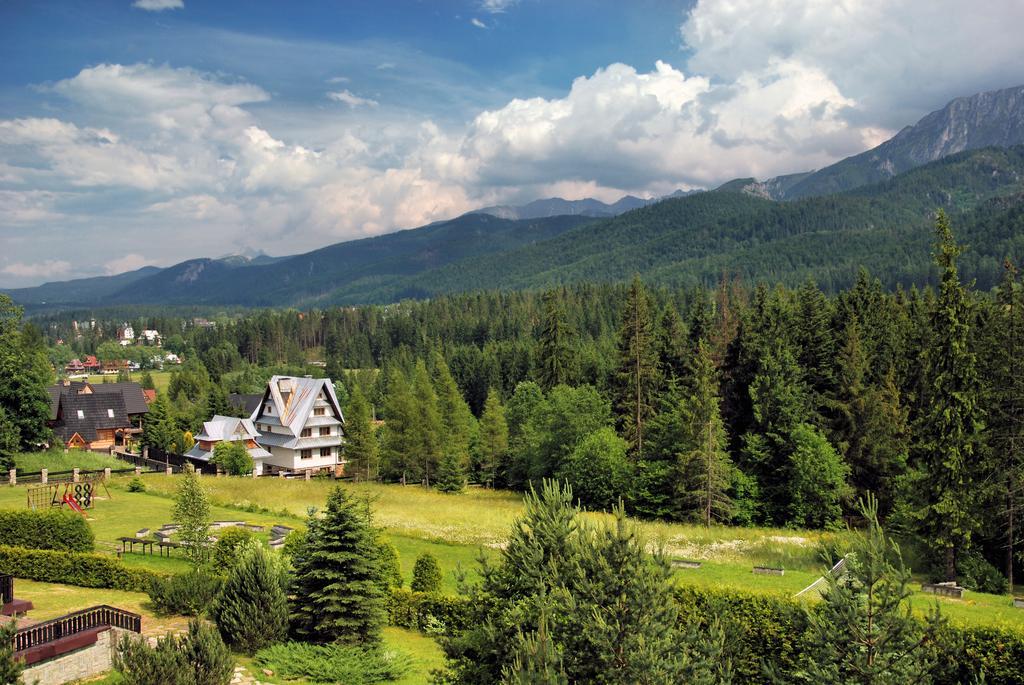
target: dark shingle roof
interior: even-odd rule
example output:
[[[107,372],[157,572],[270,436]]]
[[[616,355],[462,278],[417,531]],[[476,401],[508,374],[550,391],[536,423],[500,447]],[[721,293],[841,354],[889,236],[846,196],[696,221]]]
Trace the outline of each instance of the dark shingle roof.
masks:
[[[96,440],[98,429],[126,428],[131,426],[121,393],[103,393],[81,394],[71,392],[60,394],[58,418],[53,430],[65,443],[77,432],[87,443]]]
[[[231,393],[229,396],[229,404],[233,407],[244,410],[246,417],[251,416],[260,405],[263,399],[263,394],[247,394]]]
[[[77,381],[70,381],[66,386],[62,383],[47,387],[50,399],[50,420],[56,420],[59,401],[62,394],[78,395],[87,385],[92,388],[93,394],[107,394],[112,393],[121,395],[125,409],[129,415],[135,415],[148,413],[148,405],[145,400],[145,396],[140,384],[132,382],[98,383],[89,383]]]

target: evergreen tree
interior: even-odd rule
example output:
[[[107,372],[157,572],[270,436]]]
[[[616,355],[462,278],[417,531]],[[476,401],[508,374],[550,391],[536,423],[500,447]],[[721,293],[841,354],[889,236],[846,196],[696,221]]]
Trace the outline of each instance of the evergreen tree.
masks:
[[[212,617],[226,643],[251,656],[258,650],[286,639],[288,630],[287,578],[284,570],[259,543],[250,542],[241,549],[237,562],[232,566],[220,596],[212,608]]]
[[[413,579],[410,587],[413,591],[420,592],[436,592],[440,590],[442,577],[440,566],[436,558],[429,553],[423,553],[416,560],[413,571]]]
[[[984,474],[979,472],[979,441],[982,428],[982,410],[978,403],[979,387],[975,355],[971,348],[970,333],[971,307],[966,290],[960,281],[956,261],[962,250],[955,242],[947,217],[940,211],[936,223],[937,241],[935,259],[942,273],[938,299],[932,314],[933,341],[927,350],[927,394],[918,437],[918,447],[925,470],[926,498],[919,513],[924,536],[945,553],[944,563],[947,580],[956,580],[956,553],[969,544],[978,526],[976,503],[982,500],[979,489],[984,482]]]
[[[193,468],[187,467],[183,472],[175,498],[173,513],[174,520],[179,526],[178,534],[186,554],[194,564],[198,565],[206,558],[209,541],[209,529],[211,521],[210,503]]]
[[[233,409],[230,404],[227,391],[220,385],[212,384],[207,394],[205,413],[206,418],[211,418],[216,415],[231,416]]]
[[[1015,266],[1007,259],[1004,265],[1004,278],[997,294],[998,314],[993,322],[996,333],[990,354],[995,368],[990,381],[995,389],[991,405],[994,409],[992,419],[992,431],[994,454],[994,472],[1003,476],[1003,513],[1000,524],[1005,536],[1005,576],[1012,591],[1015,575],[1016,538],[1019,534],[1017,516],[1024,502],[1024,348],[1021,337],[1024,333],[1024,301]]]
[[[150,390],[155,390],[156,388],[154,380],[149,370],[145,370],[141,375],[140,384],[143,389]]]
[[[448,493],[457,493],[462,492],[466,484],[466,466],[460,457],[453,453],[446,453],[438,465],[434,482],[434,486],[438,491]]]
[[[368,504],[355,501],[340,487],[335,487],[328,496],[323,517],[310,516],[307,523],[307,535],[301,553],[293,558],[294,570],[291,605],[291,620],[294,633],[303,641],[318,642],[378,643],[385,618],[384,600],[378,554],[375,547],[376,533],[371,524]]]
[[[506,421],[505,410],[497,392],[492,388],[488,394],[480,420],[479,438],[480,474],[485,486],[492,487],[500,469],[505,465],[509,449],[509,429]]]
[[[658,365],[666,379],[682,379],[686,377],[688,360],[686,352],[687,337],[683,322],[677,310],[671,305],[666,305],[658,321],[657,331]]]
[[[391,588],[399,588],[403,586],[403,579],[401,571],[400,556],[396,547],[378,534],[377,543],[378,558],[381,574],[382,588],[385,594],[389,594]]]
[[[463,464],[469,464],[471,434],[473,430],[474,418],[441,353],[435,353],[433,361],[438,411],[441,423],[441,449],[444,454],[452,454]]]
[[[543,389],[548,390],[558,385],[568,383],[575,373],[575,360],[571,342],[575,334],[567,321],[565,311],[556,291],[552,290],[545,293],[543,299],[543,319],[537,345],[537,381]]]
[[[21,675],[23,670],[23,661],[14,659],[14,638],[18,628],[17,621],[11,620],[0,625],[0,682],[4,685],[22,685]]]
[[[728,520],[732,512],[732,503],[728,493],[732,478],[733,467],[726,449],[726,434],[720,411],[719,386],[716,370],[706,343],[701,339],[697,344],[693,360],[692,390],[682,403],[680,415],[686,449],[679,454],[679,474],[680,494],[687,510],[697,511],[705,526],[710,526],[712,522]]]
[[[650,297],[639,277],[635,277],[629,289],[623,312],[618,344],[620,364],[618,374],[618,399],[617,406],[623,426],[623,433],[637,457],[642,458],[644,451],[644,428],[647,421],[654,413],[656,395],[661,379],[658,363],[658,350],[654,326],[650,310]]]
[[[869,685],[901,685],[905,683],[931,684],[937,667],[936,637],[943,625],[937,606],[921,621],[913,615],[909,601],[912,594],[910,571],[904,566],[899,546],[887,537],[878,521],[877,501],[870,497],[861,503],[861,513],[868,522],[868,531],[857,537],[842,573],[824,575],[827,582],[820,605],[806,612],[809,627],[805,641],[806,658],[802,660],[800,671],[794,675],[800,681],[811,683],[845,683]],[[788,676],[776,682],[793,682]]]
[[[378,466],[378,446],[376,430],[373,424],[370,404],[357,384],[352,391],[346,414],[344,451],[347,462],[346,470],[358,480],[371,480],[376,477]]]
[[[424,362],[420,360],[416,364],[413,376],[412,390],[414,406],[413,455],[419,463],[424,485],[429,488],[442,454],[442,432],[443,428],[440,414],[438,410],[438,400]]]
[[[515,657],[511,665],[503,668],[502,685],[569,685],[569,681],[565,673],[560,656],[550,634],[546,611],[541,611],[537,629],[534,633],[519,634]]]
[[[385,422],[382,430],[381,449],[381,470],[386,477],[399,478],[404,485],[408,480],[419,481],[422,465],[416,455],[418,440],[418,412],[415,400],[404,374],[396,366],[390,374],[385,406]]]
[[[160,394],[150,406],[143,423],[142,443],[152,448],[169,451],[172,445],[178,438],[178,431],[175,425],[171,407],[166,395]]]
[[[803,371],[803,377],[811,392],[813,406],[818,410],[824,403],[824,399],[831,394],[834,385],[835,339],[832,330],[832,313],[829,301],[813,281],[808,278],[797,291],[795,343],[799,352],[798,361]]]

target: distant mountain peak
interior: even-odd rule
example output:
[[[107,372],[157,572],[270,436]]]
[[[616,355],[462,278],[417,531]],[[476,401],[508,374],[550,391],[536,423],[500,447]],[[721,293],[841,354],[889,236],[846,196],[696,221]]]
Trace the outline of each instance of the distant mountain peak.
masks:
[[[600,218],[611,217],[658,202],[664,199],[687,196],[701,190],[676,190],[671,195],[644,199],[629,194],[610,204],[593,198],[587,198],[572,200],[556,197],[535,200],[522,205],[500,205],[473,210],[470,214],[484,214],[512,220],[532,219],[566,215],[573,215]]]

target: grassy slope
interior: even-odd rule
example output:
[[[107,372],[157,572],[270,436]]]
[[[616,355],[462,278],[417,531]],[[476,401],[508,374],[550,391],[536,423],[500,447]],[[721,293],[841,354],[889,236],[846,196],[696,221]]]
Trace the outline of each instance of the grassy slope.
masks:
[[[81,450],[70,450],[67,454],[60,450],[20,454],[14,457],[15,467],[19,474],[37,472],[46,467],[50,473],[62,471],[70,471],[75,468],[86,470],[100,470],[107,467],[114,469],[129,468],[133,465],[110,456]]]
[[[156,390],[160,393],[165,392],[169,385],[171,375],[171,371],[167,370],[162,371],[158,370],[151,370],[150,373],[153,379]],[[94,384],[101,384],[106,380],[112,382],[116,382],[116,375],[111,375],[93,374],[87,377],[88,382]],[[143,371],[137,371],[130,374],[132,382],[141,382]]]

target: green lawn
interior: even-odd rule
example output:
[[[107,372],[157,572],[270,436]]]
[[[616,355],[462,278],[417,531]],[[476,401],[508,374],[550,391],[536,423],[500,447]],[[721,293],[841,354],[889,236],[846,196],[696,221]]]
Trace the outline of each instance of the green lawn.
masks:
[[[149,371],[153,379],[156,390],[160,393],[165,392],[169,385],[171,375],[171,371],[167,370],[162,371],[156,370]],[[88,376],[87,381],[92,384],[98,384],[103,383],[105,379],[109,382],[115,382],[117,377],[115,374],[92,374]],[[130,373],[130,380],[134,382],[141,382],[144,371],[135,371]]]
[[[43,452],[25,453],[14,456],[15,467],[19,474],[26,473],[35,473],[46,467],[49,472],[70,471],[75,468],[86,470],[101,470],[108,467],[115,469],[129,468],[133,465],[111,456],[82,450],[70,450],[66,453],[61,449],[55,449]]]

